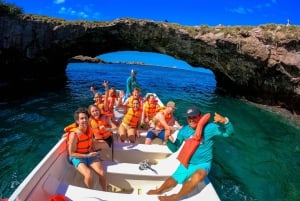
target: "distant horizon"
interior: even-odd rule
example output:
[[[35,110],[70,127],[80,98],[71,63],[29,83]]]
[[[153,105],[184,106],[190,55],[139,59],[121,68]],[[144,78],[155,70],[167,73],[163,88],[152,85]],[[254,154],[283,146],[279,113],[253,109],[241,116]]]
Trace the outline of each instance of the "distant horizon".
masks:
[[[120,62],[124,63],[129,62],[141,62],[145,65],[150,65],[164,67],[181,69],[195,71],[207,73],[212,74],[212,71],[208,69],[198,66],[193,67],[186,62],[182,60],[179,60],[171,56],[158,53],[151,52],[129,51],[115,51],[117,52],[113,52],[100,55],[96,57],[106,62]]]

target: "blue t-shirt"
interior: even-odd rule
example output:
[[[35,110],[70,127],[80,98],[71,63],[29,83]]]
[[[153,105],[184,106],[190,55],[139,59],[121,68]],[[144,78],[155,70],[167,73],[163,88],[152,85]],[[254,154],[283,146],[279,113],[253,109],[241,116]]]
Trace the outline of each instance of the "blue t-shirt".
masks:
[[[135,88],[139,88],[139,85],[136,79],[136,77],[130,76],[129,78],[128,76],[126,87],[126,94],[127,96],[132,95],[132,93]]]
[[[233,125],[229,122],[225,124],[209,123],[204,127],[202,135],[202,142],[198,147],[192,156],[188,164],[192,164],[207,163],[207,162],[211,163],[213,156],[213,143],[214,145],[213,137],[216,136],[220,136],[227,137],[233,134],[234,130]],[[181,146],[184,141],[185,140],[193,136],[195,132],[194,128],[193,130],[189,125],[187,125],[181,129],[180,130],[174,143],[168,140],[167,143],[168,148],[173,152],[176,152]]]

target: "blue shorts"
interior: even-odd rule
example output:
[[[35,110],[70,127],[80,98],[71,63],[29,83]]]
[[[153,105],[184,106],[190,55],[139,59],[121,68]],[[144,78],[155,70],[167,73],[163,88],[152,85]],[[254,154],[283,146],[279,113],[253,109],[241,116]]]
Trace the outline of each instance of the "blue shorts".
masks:
[[[100,157],[98,156],[92,156],[94,157],[84,158],[79,158],[73,157],[69,157],[70,162],[72,163],[75,168],[77,168],[80,163],[84,163],[86,166],[90,166],[90,164],[96,159]]]
[[[157,135],[153,132],[156,130],[153,131],[151,130],[147,132],[147,134],[146,138],[149,138],[153,140],[153,139],[158,138],[160,138],[163,142],[165,139],[165,130],[161,130]]]
[[[176,170],[172,175],[175,181],[176,180],[178,184],[182,184],[187,180],[198,170],[202,169],[206,171],[208,175],[211,167],[211,163],[202,163],[200,164],[189,164],[187,168],[181,164],[180,164]]]

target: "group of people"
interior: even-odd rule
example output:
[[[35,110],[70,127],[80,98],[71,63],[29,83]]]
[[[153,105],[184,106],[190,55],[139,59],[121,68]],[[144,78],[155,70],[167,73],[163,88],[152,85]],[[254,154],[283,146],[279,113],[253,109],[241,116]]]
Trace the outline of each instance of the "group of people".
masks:
[[[132,70],[131,75],[127,80],[126,93],[122,92],[118,92],[113,88],[109,89],[108,82],[104,80],[105,94],[98,93],[91,87],[94,97],[95,103],[86,108],[79,108],[75,111],[74,116],[75,123],[66,127],[65,130],[67,138],[69,158],[75,168],[83,175],[85,184],[88,188],[92,188],[93,179],[92,176],[92,168],[99,176],[99,182],[102,186],[102,190],[106,190],[106,176],[99,155],[101,150],[112,146],[112,134],[113,130],[117,131],[121,142],[125,142],[126,138],[130,143],[135,143],[141,129],[148,129],[144,144],[151,144],[154,138],[160,138],[172,152],[176,152],[184,142],[193,137],[198,123],[203,116],[198,107],[187,107],[186,114],[187,126],[182,126],[175,120],[174,113],[176,106],[174,101],[170,101],[163,107],[158,104],[154,94],[149,94],[144,100],[140,95],[140,90],[139,85],[136,79],[136,71]],[[233,134],[234,130],[232,125],[228,118],[216,113],[214,113],[214,122],[205,124],[201,137],[201,144],[199,144],[189,160],[187,165],[180,164],[174,173],[158,188],[148,191],[147,194],[159,194],[159,200],[178,200],[195,189],[198,184],[203,181],[210,171],[213,155],[212,151],[213,145],[213,136],[220,136],[227,137]],[[113,111],[114,107],[125,107],[124,116],[120,122],[115,120]],[[175,187],[178,183],[183,185],[178,193],[171,195],[161,195],[171,188]],[[175,139],[173,135],[177,127],[179,130]]]

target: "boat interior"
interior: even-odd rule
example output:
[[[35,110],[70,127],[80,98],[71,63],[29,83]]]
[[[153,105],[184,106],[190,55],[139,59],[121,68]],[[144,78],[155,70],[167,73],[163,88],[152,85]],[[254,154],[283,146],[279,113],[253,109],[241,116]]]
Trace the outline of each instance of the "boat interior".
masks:
[[[117,200],[130,199],[137,195],[140,200],[142,195],[144,200],[157,200],[157,196],[145,196],[148,190],[156,188],[162,184],[167,177],[169,177],[178,165],[177,154],[172,154],[165,146],[159,145],[132,144],[126,143],[115,143],[114,152],[108,150],[106,151],[115,154],[110,157],[114,160],[104,160],[103,163],[106,171],[107,183],[107,192],[102,191],[97,175],[94,173],[94,182],[93,189],[89,189],[85,187],[82,176],[70,163],[67,156],[65,139],[61,139],[59,143],[55,146],[34,170],[35,177],[28,176],[22,184],[27,185],[35,185],[35,188],[25,188],[20,192],[16,191],[18,197],[27,199],[19,199],[35,201],[35,197],[41,199],[46,200],[51,196],[57,194],[63,194],[71,200],[92,200],[83,196],[95,196],[105,200],[107,195],[107,200],[114,200],[115,195]],[[209,181],[209,179],[199,185],[194,194],[199,193]],[[179,185],[168,193],[178,192],[181,186]],[[145,158],[145,151],[147,154],[147,158]]]

